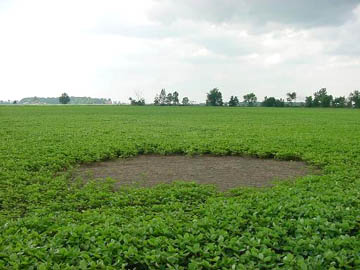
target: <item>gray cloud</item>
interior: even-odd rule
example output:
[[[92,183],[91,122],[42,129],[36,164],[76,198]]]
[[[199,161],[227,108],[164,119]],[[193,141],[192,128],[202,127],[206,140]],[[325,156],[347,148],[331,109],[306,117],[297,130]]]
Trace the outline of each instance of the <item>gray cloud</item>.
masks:
[[[167,23],[180,19],[201,20],[209,21],[215,23],[231,22],[236,21],[262,26],[265,24],[274,23],[290,25],[300,27],[311,27],[333,25],[338,25],[343,23],[352,17],[352,12],[356,6],[360,4],[360,0],[270,0],[195,0],[184,0],[180,1],[170,0],[158,0],[158,4],[151,10],[150,18]]]
[[[324,44],[324,53],[335,56],[337,55],[339,56],[360,57],[360,46],[358,45],[360,42],[360,7],[354,12],[355,16],[354,19],[345,23],[345,24],[339,26],[313,29],[310,32],[313,38],[315,38],[320,41]]]
[[[264,34],[272,33],[274,41],[283,38],[283,29],[290,28],[296,31],[308,31],[310,39],[325,42],[323,51],[332,54],[346,54],[359,55],[359,46],[354,46],[360,39],[358,32],[360,13],[360,0],[281,0],[195,0],[185,0],[181,1],[167,0],[155,0],[156,4],[147,12],[148,16],[153,19],[152,23],[141,24],[137,25],[125,24],[111,16],[104,16],[97,26],[95,32],[146,39],[159,40],[168,38],[177,39],[182,39],[182,43],[196,44],[210,51],[214,54],[230,57],[262,52],[275,51],[262,43]],[[242,31],[248,34],[244,37],[240,36]],[[303,45],[307,46],[306,40],[302,38]],[[278,32],[280,36],[276,38]],[[280,48],[280,52],[285,48]]]

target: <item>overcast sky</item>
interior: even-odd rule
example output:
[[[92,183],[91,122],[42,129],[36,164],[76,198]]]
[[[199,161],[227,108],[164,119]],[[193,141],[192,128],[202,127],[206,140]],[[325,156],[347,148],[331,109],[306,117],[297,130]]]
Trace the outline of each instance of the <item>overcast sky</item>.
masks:
[[[347,95],[351,90],[360,89],[360,0],[172,0],[134,0],[130,1],[110,0],[17,0],[0,0],[0,100],[12,100],[32,96],[53,97],[65,92],[74,96],[104,97],[127,102],[129,97],[141,92],[147,102],[152,102],[155,95],[163,88],[170,91],[179,91],[180,97],[187,96],[194,101],[204,101],[206,92],[215,87],[220,88],[226,101],[232,95],[242,96],[253,90],[261,100],[264,96],[284,97],[287,91],[296,91],[300,99],[325,86],[332,95]]]

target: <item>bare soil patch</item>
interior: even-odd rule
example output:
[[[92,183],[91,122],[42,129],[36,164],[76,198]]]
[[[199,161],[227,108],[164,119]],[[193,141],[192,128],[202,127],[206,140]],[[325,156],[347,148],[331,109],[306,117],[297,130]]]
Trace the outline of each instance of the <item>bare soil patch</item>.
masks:
[[[117,185],[149,187],[162,183],[170,183],[174,181],[194,181],[201,184],[211,184],[215,185],[222,191],[241,186],[245,186],[262,187],[271,186],[274,180],[288,180],[314,173],[315,171],[309,167],[304,162],[292,161],[281,161],[269,159],[260,159],[247,157],[229,156],[211,156],[209,155],[192,157],[175,155],[171,156],[151,155],[143,155],[138,157],[99,162],[90,164],[82,165],[74,171],[73,178],[81,177],[86,181],[93,179],[102,179],[110,177],[117,181]]]

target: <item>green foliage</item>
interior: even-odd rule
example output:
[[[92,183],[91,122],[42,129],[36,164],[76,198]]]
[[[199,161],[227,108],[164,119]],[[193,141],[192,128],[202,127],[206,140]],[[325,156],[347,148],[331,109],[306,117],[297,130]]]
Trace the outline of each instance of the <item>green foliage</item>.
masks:
[[[342,108],[346,107],[347,103],[346,105],[346,98],[343,96],[338,97],[334,98],[333,103],[332,101],[332,106],[338,108]]]
[[[243,96],[244,102],[247,106],[252,107],[256,105],[257,99],[256,95],[254,93],[251,93],[247,94]]]
[[[240,103],[238,97],[236,96],[231,96],[229,101],[228,103],[229,107],[234,107],[239,106]]]
[[[332,106],[337,107],[334,105],[333,96],[328,94],[326,88],[321,88],[321,89],[317,91],[314,93],[314,97],[310,96],[306,97],[305,102],[305,107],[328,107]],[[339,106],[342,100],[337,99],[336,102]]]
[[[312,96],[307,96],[305,99],[305,107],[313,107],[313,100]]]
[[[254,108],[172,107],[160,108],[153,106],[73,106],[65,108],[61,106],[2,106],[0,113],[0,269],[360,269],[360,142],[360,110],[270,108]],[[69,170],[77,164],[151,153],[164,154],[183,154],[248,155],[281,159],[297,159],[322,168],[323,174],[303,177],[294,182],[280,183],[268,189],[239,188],[227,193],[217,192],[213,187],[181,182],[170,185],[161,185],[151,189],[137,188],[124,188],[114,192],[113,180],[87,182],[71,180]]]
[[[166,90],[164,89],[162,89],[159,95],[156,95],[154,101],[154,105],[166,105],[166,99],[167,95],[166,94]]]
[[[188,97],[184,97],[182,100],[182,105],[186,106],[190,105],[190,101]]]
[[[168,105],[166,106],[175,105],[179,105],[179,93],[176,91],[175,90],[172,94],[171,92],[167,94],[165,89],[162,89],[159,95],[156,95],[154,101],[154,105],[163,105],[161,106]]]
[[[328,95],[326,88],[321,88],[321,89],[314,93],[313,106],[314,107],[330,107],[333,100],[333,96],[332,95]]]
[[[134,99],[130,97],[129,100],[130,100],[130,104],[136,106],[144,106],[145,104],[145,99],[140,97],[136,99]]]
[[[352,104],[353,102],[354,107],[356,108],[360,108],[360,91],[356,90],[351,93],[350,94],[349,99]]]
[[[173,96],[172,93],[168,93],[166,97],[166,105],[172,105],[173,100]]]
[[[176,91],[174,91],[172,95],[172,99],[173,105],[179,105],[179,93]]]
[[[297,96],[296,92],[289,92],[285,95],[287,95],[287,103],[288,101],[291,106],[292,106],[294,101],[296,101]]]
[[[261,106],[266,107],[284,107],[285,105],[285,103],[283,99],[277,99],[273,97],[269,97],[269,98],[265,96],[264,100],[261,104]]]
[[[209,106],[223,106],[222,94],[218,88],[213,88],[208,94],[207,92],[207,96],[206,105]]]
[[[59,103],[62,104],[68,104],[70,101],[70,97],[66,94],[68,93],[63,93],[59,98]]]

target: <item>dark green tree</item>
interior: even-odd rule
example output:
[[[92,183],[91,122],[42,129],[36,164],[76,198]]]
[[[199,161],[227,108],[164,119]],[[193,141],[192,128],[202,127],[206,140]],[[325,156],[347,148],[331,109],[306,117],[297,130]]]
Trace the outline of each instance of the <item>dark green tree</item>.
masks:
[[[351,101],[351,105],[352,105],[356,108],[360,108],[360,91],[356,90],[351,93],[350,92],[349,99],[350,103]]]
[[[280,98],[281,99],[276,99],[276,102],[275,107],[284,107],[285,106],[285,102],[284,99]]]
[[[184,97],[182,100],[182,105],[186,106],[191,104],[190,103],[190,102],[188,97]]]
[[[160,94],[157,94],[154,99],[154,105],[166,105],[167,101],[167,99],[166,90],[164,89],[163,88],[160,92]]]
[[[289,102],[290,106],[292,106],[294,101],[296,101],[297,94],[295,93],[297,92],[289,92],[285,95],[287,95],[287,102]]]
[[[243,96],[244,101],[247,105],[248,106],[252,107],[252,106],[256,105],[257,99],[256,95],[254,93],[250,93],[248,94]]]
[[[166,97],[166,105],[172,105],[173,101],[173,97],[172,93],[168,93]]]
[[[179,93],[176,91],[172,92],[174,93],[169,93],[167,94],[165,89],[162,89],[160,93],[161,94],[157,94],[154,99],[154,105],[178,105],[180,104],[179,99]]]
[[[264,100],[261,104],[261,106],[268,107],[284,107],[285,105],[285,103],[283,99],[277,99],[274,97],[269,97],[269,98],[265,96]]]
[[[173,104],[175,105],[179,105],[179,93],[176,91],[174,91],[172,95],[173,99]]]
[[[219,90],[218,88],[213,88],[208,94],[207,92],[207,96],[206,105],[209,106],[223,106],[222,94]]]
[[[157,93],[154,99],[154,105],[160,105],[160,99],[158,94]]]
[[[133,105],[141,106],[145,105],[145,99],[143,98],[134,99],[130,97],[129,100],[130,100],[130,104]]]
[[[234,107],[239,106],[240,103],[238,97],[236,96],[231,96],[229,101],[228,103],[229,107]]]
[[[313,100],[312,96],[307,96],[305,99],[305,107],[313,107]]]
[[[68,93],[63,93],[59,98],[59,102],[62,104],[68,104],[70,101],[70,97],[66,94]]]
[[[343,96],[338,97],[334,98],[333,103],[332,101],[332,106],[338,108],[344,108],[346,105],[346,98]]]
[[[333,99],[333,97],[332,95],[328,95],[327,92],[326,88],[321,88],[321,89],[314,93],[314,97],[313,104],[314,107],[330,107]]]
[[[166,103],[166,98],[167,98],[166,94],[166,90],[164,89],[162,89],[159,96],[159,104],[161,105],[165,105]]]

